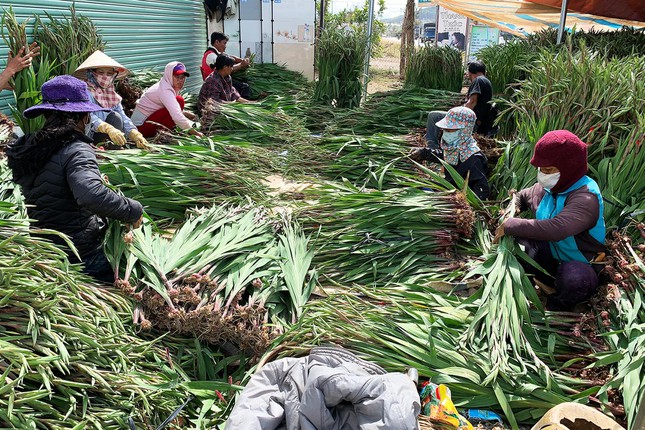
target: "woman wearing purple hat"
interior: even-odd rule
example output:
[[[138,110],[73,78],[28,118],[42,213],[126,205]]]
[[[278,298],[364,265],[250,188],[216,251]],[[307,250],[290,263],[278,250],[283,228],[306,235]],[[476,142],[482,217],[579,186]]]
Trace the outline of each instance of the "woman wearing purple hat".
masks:
[[[40,131],[22,137],[8,147],[6,152],[14,181],[20,185],[28,206],[28,213],[35,226],[59,231],[70,237],[84,265],[84,272],[110,284],[114,279],[113,271],[102,249],[102,243],[109,218],[132,224],[136,229],[141,225],[143,209],[139,202],[119,195],[105,185],[100,174],[91,140],[86,134],[90,124],[90,113],[104,109],[90,101],[86,83],[71,76],[63,75],[54,78],[42,85],[42,103],[25,110],[23,114],[27,118],[33,118],[41,114],[45,116],[45,124]],[[70,261],[79,261],[70,250]],[[55,237],[54,242],[64,245],[64,241]]]
[[[598,276],[591,263],[605,252],[605,226],[603,214],[603,199],[597,183],[587,175],[587,146],[574,134],[565,130],[547,132],[537,143],[530,163],[537,168],[537,184],[518,193],[516,197],[516,205],[520,211],[530,209],[535,215],[535,219],[509,218],[498,228],[495,241],[505,234],[519,238],[518,242],[524,245],[527,253],[552,276],[539,274],[535,277],[542,283],[555,288],[555,293],[548,296],[547,308],[554,310],[567,310],[592,296],[598,287]]]

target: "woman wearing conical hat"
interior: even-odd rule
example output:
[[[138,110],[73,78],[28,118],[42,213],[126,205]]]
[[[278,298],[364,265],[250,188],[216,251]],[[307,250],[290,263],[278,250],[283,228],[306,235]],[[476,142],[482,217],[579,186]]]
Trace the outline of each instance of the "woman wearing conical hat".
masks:
[[[97,50],[76,69],[74,76],[83,80],[87,83],[92,102],[97,104],[104,108],[109,109],[109,112],[96,112],[91,115],[91,133],[95,143],[103,142],[108,139],[118,146],[123,146],[126,142],[126,136],[135,143],[138,148],[146,148],[148,143],[125,113],[121,103],[122,99],[115,91],[114,84],[116,80],[124,78],[130,72],[126,68],[102,52]]]

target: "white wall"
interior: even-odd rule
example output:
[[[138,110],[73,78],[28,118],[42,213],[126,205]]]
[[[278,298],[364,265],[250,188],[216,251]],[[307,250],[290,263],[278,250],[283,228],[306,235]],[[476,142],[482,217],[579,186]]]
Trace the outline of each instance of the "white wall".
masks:
[[[242,57],[249,51],[255,55],[255,63],[271,63],[284,64],[288,69],[302,72],[308,79],[313,80],[314,70],[315,0],[236,0],[235,5],[235,14],[224,18],[219,23],[212,19],[208,24],[208,32],[219,31],[228,35],[230,39],[227,46],[227,52]]]

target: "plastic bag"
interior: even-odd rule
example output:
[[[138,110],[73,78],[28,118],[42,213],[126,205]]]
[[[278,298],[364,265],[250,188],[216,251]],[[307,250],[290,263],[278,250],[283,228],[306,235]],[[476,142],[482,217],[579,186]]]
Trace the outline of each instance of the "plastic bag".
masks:
[[[459,414],[451,399],[450,390],[444,384],[437,385],[428,381],[423,384],[420,395],[422,407],[422,414],[428,416],[433,424],[437,427],[442,429],[457,430],[473,430],[473,427],[468,420]]]

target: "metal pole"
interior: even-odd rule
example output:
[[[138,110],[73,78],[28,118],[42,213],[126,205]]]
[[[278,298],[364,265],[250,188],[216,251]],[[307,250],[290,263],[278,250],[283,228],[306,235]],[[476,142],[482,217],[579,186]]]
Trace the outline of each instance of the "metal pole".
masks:
[[[368,35],[366,57],[365,59],[363,89],[363,102],[365,102],[367,95],[367,89],[369,78],[369,65],[371,54],[371,41],[373,29],[374,10],[374,6],[375,0],[370,0],[369,5],[368,26],[367,31]]]
[[[320,5],[320,11],[319,16],[320,28],[321,30],[324,29],[325,25],[325,16],[326,2],[325,0],[321,0]]]
[[[567,10],[567,6],[568,0],[562,0],[561,10],[560,17],[560,21],[557,36],[557,44],[560,44],[562,42],[562,38],[564,33],[564,29],[566,24]]]

